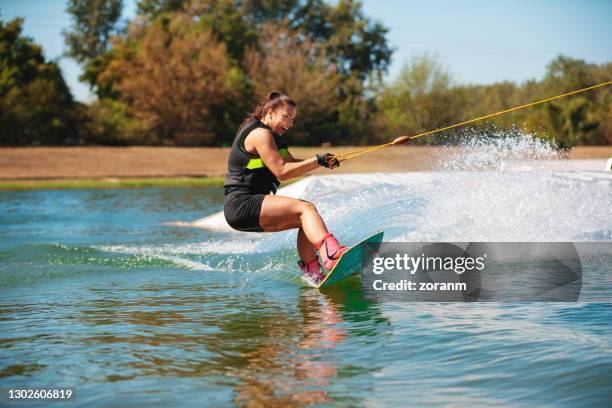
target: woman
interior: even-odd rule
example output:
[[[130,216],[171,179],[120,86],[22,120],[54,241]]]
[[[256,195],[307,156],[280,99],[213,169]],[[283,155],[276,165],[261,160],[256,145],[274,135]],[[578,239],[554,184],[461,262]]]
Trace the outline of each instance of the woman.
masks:
[[[339,166],[339,161],[330,153],[303,160],[296,159],[289,153],[286,142],[281,136],[294,125],[297,105],[292,99],[277,92],[273,92],[257,106],[240,127],[231,149],[228,162],[228,170],[225,181],[225,199],[224,212],[226,220],[231,227],[239,231],[272,232],[298,228],[297,248],[300,259],[298,263],[305,279],[310,284],[317,285],[326,277],[320,266],[317,255],[318,249],[326,268],[331,271],[339,258],[348,248],[340,245],[335,237],[330,233],[314,205],[308,201],[273,195],[281,181],[300,176],[321,166],[332,169]]]

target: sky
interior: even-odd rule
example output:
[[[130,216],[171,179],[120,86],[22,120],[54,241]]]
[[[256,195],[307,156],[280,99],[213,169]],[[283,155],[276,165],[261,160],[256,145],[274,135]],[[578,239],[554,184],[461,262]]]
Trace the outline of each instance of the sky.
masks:
[[[501,81],[522,82],[531,79],[541,79],[549,62],[560,54],[599,64],[612,61],[612,0],[466,0],[462,1],[440,0],[365,0],[362,5],[365,15],[384,24],[389,30],[387,38],[394,51],[390,68],[386,80],[393,80],[399,73],[402,66],[416,56],[427,53],[438,57],[457,84],[488,84]],[[69,28],[71,21],[65,10],[67,0],[0,0],[0,14],[3,21],[19,16],[25,18],[24,33],[42,45],[46,58],[58,60],[63,73],[75,99],[86,102],[95,98],[85,84],[78,81],[82,69],[72,60],[63,56],[65,49],[62,31]],[[124,0],[123,19],[129,19],[135,15],[135,0]]]

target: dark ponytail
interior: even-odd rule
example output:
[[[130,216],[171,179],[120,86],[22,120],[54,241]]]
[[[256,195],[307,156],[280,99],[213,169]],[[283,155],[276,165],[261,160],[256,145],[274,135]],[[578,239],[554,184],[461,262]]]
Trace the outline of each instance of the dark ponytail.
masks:
[[[267,101],[271,101],[272,100],[277,99],[283,96],[284,95],[277,91],[271,91],[266,98]]]
[[[258,104],[251,113],[249,113],[243,122],[240,126],[241,129],[247,122],[253,119],[257,119],[261,121],[265,115],[268,110],[274,111],[282,105],[288,105],[294,107],[298,107],[294,100],[287,96],[277,91],[273,91],[268,94],[266,98],[259,102]]]

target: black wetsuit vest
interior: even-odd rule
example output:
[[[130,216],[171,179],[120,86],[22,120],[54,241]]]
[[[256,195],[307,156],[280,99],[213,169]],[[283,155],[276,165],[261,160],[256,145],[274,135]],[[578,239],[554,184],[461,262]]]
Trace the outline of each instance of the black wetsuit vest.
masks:
[[[239,131],[234,140],[230,153],[228,163],[228,171],[225,178],[225,195],[235,192],[240,192],[252,194],[268,194],[271,192],[275,193],[280,182],[266,166],[260,156],[247,152],[244,146],[244,141],[250,132],[257,128],[264,128],[271,129],[258,120],[254,119],[245,124]],[[287,144],[283,138],[271,131],[280,155],[284,158],[288,155]]]

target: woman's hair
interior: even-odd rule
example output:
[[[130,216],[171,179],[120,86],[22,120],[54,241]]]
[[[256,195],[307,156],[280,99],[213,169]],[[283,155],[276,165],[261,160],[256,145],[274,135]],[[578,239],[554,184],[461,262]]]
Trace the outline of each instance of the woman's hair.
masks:
[[[294,107],[298,107],[294,100],[287,96],[277,91],[273,91],[268,94],[266,98],[260,101],[253,111],[249,113],[243,122],[240,126],[241,129],[248,121],[255,119],[262,120],[266,113],[270,110],[274,111],[278,108],[283,105],[288,105]]]

